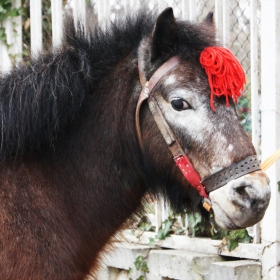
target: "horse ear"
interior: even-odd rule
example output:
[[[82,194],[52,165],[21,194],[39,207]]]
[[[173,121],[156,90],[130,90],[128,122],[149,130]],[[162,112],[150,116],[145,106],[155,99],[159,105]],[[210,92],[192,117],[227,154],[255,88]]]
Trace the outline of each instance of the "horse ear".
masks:
[[[158,16],[154,32],[153,33],[152,43],[151,56],[151,62],[153,62],[159,57],[164,54],[167,54],[171,52],[178,38],[178,29],[176,21],[174,17],[173,10],[172,8],[167,8]]]
[[[214,19],[213,12],[209,12],[208,14],[203,21],[206,23],[210,25],[214,25]]]

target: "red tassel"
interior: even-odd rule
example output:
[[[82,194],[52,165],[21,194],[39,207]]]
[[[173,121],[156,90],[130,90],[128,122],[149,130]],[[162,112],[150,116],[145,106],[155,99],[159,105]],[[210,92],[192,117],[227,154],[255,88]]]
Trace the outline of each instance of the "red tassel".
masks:
[[[245,74],[243,68],[239,62],[231,52],[227,49],[222,47],[212,46],[204,49],[201,53],[200,58],[200,62],[205,71],[207,75],[211,91],[210,104],[212,109],[216,111],[214,104],[214,95],[219,97],[225,94],[226,98],[226,106],[229,106],[229,96],[237,103],[238,99],[243,91],[246,80]]]

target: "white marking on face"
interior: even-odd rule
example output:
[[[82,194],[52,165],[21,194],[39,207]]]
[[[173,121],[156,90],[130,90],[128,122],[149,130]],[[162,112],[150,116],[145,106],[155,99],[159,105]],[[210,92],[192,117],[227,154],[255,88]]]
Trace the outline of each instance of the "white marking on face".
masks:
[[[192,90],[178,89],[171,91],[167,101],[161,96],[156,97],[167,121],[171,127],[176,127],[182,134],[186,134],[190,136],[190,138],[200,146],[202,152],[208,150],[210,145],[213,150],[215,150],[213,157],[211,166],[203,166],[200,162],[200,175],[203,177],[216,172],[221,169],[230,165],[233,146],[232,144],[228,145],[228,140],[223,133],[223,129],[220,129],[219,124],[213,123],[209,117],[209,103],[203,102],[201,94],[198,93],[199,89],[192,88]],[[188,102],[193,109],[178,111],[174,110],[171,105],[171,100],[181,98]]]
[[[227,150],[230,152],[234,151],[233,150],[233,145],[231,144],[229,144]]]
[[[175,75],[171,75],[165,79],[164,84],[166,86],[168,86],[174,84],[176,81],[176,79]]]
[[[194,140],[203,143],[205,139],[201,132],[208,132],[210,133],[214,131],[214,126],[209,120],[207,115],[207,111],[206,104],[202,104],[201,100],[199,100],[198,94],[193,91],[189,90],[177,89],[170,94],[169,101],[164,100],[162,97],[159,97],[159,102],[161,107],[167,120],[170,125],[176,127],[183,133],[186,131]],[[175,98],[182,98],[188,102],[192,107],[193,109],[182,111],[177,111],[172,108],[170,101]]]

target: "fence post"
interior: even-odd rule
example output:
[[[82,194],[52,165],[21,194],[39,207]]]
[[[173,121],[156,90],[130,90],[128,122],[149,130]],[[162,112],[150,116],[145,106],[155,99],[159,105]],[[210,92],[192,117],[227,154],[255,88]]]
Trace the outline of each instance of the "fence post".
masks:
[[[262,39],[261,43],[262,51],[261,57],[262,77],[262,129],[262,158],[264,159],[275,151],[280,148],[280,61],[280,0],[262,0],[261,5],[262,9],[261,28]],[[271,280],[280,279],[280,216],[280,195],[277,184],[280,180],[280,161],[269,168],[267,172],[270,179],[271,193],[272,191],[271,201],[262,223],[262,242],[264,246],[263,253],[262,264],[263,278]]]
[[[189,15],[188,19],[191,21],[195,21],[196,19],[196,1],[194,0],[189,0]]]
[[[214,12],[215,18],[215,23],[217,30],[217,37],[220,38],[223,34],[223,1],[219,0],[215,0],[215,14]]]
[[[62,14],[62,0],[51,0],[51,4],[52,22],[52,39],[53,47],[57,47],[60,45],[62,38],[63,25]]]
[[[260,140],[259,138],[260,134],[259,127],[259,95],[258,90],[259,92],[258,73],[259,59],[258,54],[259,56],[258,39],[258,29],[257,8],[257,4],[258,4],[257,0],[251,0],[250,3],[250,44],[251,48],[250,49],[251,69],[250,73],[251,81],[251,109],[252,131],[252,141],[258,156],[260,153],[259,145]],[[260,243],[260,223],[254,226],[254,243]]]
[[[259,95],[258,91],[259,87],[258,78],[259,62],[258,53],[259,55],[258,42],[258,33],[257,4],[257,0],[251,0],[250,3],[250,43],[251,49],[250,47],[251,70],[250,74],[251,78],[251,103],[252,135],[252,141],[256,150],[258,155],[260,153],[259,148],[259,137],[260,133],[259,128]]]
[[[86,0],[74,0],[76,1],[72,1],[71,4],[73,9],[73,13],[75,25],[77,28],[79,22],[80,25],[81,23],[81,27],[85,28],[84,29],[85,34],[87,33],[86,26]]]
[[[36,53],[42,49],[42,0],[30,0],[30,26],[31,46],[31,53]]]
[[[222,25],[223,23],[223,44],[224,46],[228,46],[230,42],[230,1],[228,0],[223,0],[223,8],[222,6],[223,12],[223,20]]]
[[[10,70],[12,66],[12,62],[9,56],[10,55],[16,56],[14,58],[15,62],[16,62],[21,58],[22,52],[22,21],[21,16],[17,16],[17,17],[3,21],[3,26],[5,29],[7,41],[7,44],[10,45],[8,49],[4,43],[0,42],[0,71],[1,71],[5,72]],[[18,8],[22,5],[20,0],[14,0],[12,1],[13,7]]]
[[[99,1],[101,0],[97,1],[97,5],[98,19],[99,24],[104,25],[106,18],[106,17],[108,14],[108,9],[110,9],[109,1],[107,0]]]

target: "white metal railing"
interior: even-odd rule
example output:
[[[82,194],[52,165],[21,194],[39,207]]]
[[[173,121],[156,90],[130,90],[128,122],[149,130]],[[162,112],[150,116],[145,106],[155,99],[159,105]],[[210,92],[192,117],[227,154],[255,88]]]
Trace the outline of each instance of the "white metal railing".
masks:
[[[279,72],[280,66],[280,32],[277,22],[280,17],[280,2],[276,0],[205,0],[205,4],[210,2],[215,12],[215,20],[219,35],[222,37],[225,47],[230,41],[230,28],[231,24],[229,15],[232,11],[232,4],[238,1],[243,2],[250,2],[250,56],[251,104],[252,139],[258,153],[262,150],[262,155],[265,157],[275,150],[280,147],[280,101],[280,76]],[[232,253],[223,252],[228,255],[258,259],[263,258],[263,274],[266,279],[280,279],[280,269],[277,261],[280,257],[279,243],[280,239],[279,198],[279,192],[277,192],[277,183],[280,179],[279,163],[268,170],[272,187],[272,197],[269,209],[263,220],[262,237],[260,233],[260,224],[254,227],[253,232],[255,245],[243,245]],[[121,10],[134,9],[140,7],[145,0],[115,0],[93,0],[95,10],[101,23],[104,19],[112,19],[117,16]],[[21,27],[21,18],[17,17],[17,37],[12,37],[12,24],[8,21],[1,23],[6,27],[8,43],[13,46],[8,50],[4,44],[0,43],[0,71],[8,71],[12,65],[8,54],[21,54],[22,50]],[[42,49],[42,0],[30,0],[31,42],[31,53],[36,53]],[[145,2],[150,7],[158,7],[162,9],[169,5],[175,5],[175,16],[196,21],[198,16],[198,0],[164,1],[154,0]],[[62,25],[63,13],[62,0],[51,0],[52,10],[52,41],[54,46],[58,46],[62,36]],[[260,90],[259,79],[260,50],[258,46],[259,34],[258,11],[261,2],[262,50],[262,140],[262,146],[260,150],[259,105],[260,101],[259,94]],[[69,0],[67,4],[72,7],[74,16],[84,21],[86,10],[86,0]],[[164,207],[162,202],[157,202],[155,207],[156,229],[160,228],[161,224],[168,216],[168,210]],[[173,237],[172,242],[169,240],[165,241],[164,246],[174,248],[190,248],[192,241],[187,239],[183,241],[182,237]],[[14,0],[13,3],[16,8],[20,5],[21,0]],[[246,253],[242,248],[251,251]],[[203,245],[208,243],[203,240]],[[118,9],[115,7],[118,2]]]

